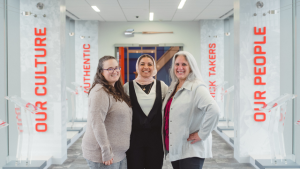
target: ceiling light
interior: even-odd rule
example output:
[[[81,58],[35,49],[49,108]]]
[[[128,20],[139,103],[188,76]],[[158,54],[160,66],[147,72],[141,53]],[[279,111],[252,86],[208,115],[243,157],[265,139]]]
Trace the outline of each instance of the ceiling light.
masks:
[[[26,16],[30,16],[32,13],[29,11],[24,11],[23,13],[22,11],[22,15]]]
[[[149,16],[149,20],[152,21],[153,21],[153,19],[154,13],[152,11]]]
[[[182,9],[186,1],[187,0],[181,0],[180,5],[179,3],[178,9]]]
[[[91,6],[96,12],[100,12],[99,8],[96,6]]]

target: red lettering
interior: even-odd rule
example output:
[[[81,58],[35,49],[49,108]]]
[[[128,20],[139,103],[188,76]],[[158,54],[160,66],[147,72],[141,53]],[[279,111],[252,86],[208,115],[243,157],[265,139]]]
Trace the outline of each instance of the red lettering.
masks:
[[[209,86],[217,86],[215,85],[216,81],[212,81],[214,82],[209,81],[210,85],[209,83]]]
[[[257,75],[254,79],[254,85],[266,85],[266,83],[264,82],[262,82],[262,78],[258,76]],[[257,81],[258,79],[258,83]]]
[[[37,101],[35,104],[35,106],[40,108],[42,110],[47,110],[47,107],[43,107],[43,105],[47,104],[47,100],[46,102]],[[38,106],[39,105],[41,106]]]
[[[257,67],[254,67],[254,74],[257,75],[265,75],[266,73],[266,67],[263,67],[264,69],[263,73],[261,68],[258,68],[258,72],[257,69],[256,71]]]
[[[44,66],[44,71],[35,71],[35,74],[46,74],[47,72],[47,68],[48,67]]]
[[[47,49],[41,48],[35,48],[35,51],[43,51],[43,54],[41,55],[35,55],[35,57],[45,57],[47,53],[46,50]]]
[[[37,123],[36,126],[36,131],[39,132],[46,132],[47,130],[47,124],[45,123]],[[43,126],[44,128],[45,129],[41,129],[38,127]]]
[[[85,83],[86,80],[91,80],[85,77],[83,77]]]
[[[266,63],[266,58],[263,56],[256,56],[254,59],[254,64],[257,65],[265,65]],[[264,61],[262,63],[258,63],[258,61],[257,63],[258,59],[262,59]]]
[[[262,41],[255,41],[254,44],[265,44],[266,42],[266,36],[264,36],[264,40]]]
[[[91,72],[89,71],[83,71],[85,72],[84,76],[90,76],[90,74],[87,74]]]
[[[85,62],[84,60],[84,64],[91,64],[89,63],[90,59],[86,58],[84,58]]]
[[[44,41],[47,39],[45,38],[35,38],[35,46],[46,46],[46,44],[43,44],[43,40]]]
[[[215,72],[216,72],[215,69],[217,67],[213,66],[215,67],[210,67],[209,70]]]
[[[258,29],[258,33],[256,29],[258,28],[254,27],[254,34],[257,35],[265,35],[266,33],[266,27],[262,28],[265,30],[262,32],[261,33],[261,28]]]
[[[46,27],[44,27],[44,34],[40,28],[38,33],[37,30],[37,28],[34,29],[35,35],[38,36],[45,36],[46,34]]]
[[[266,91],[263,92],[259,91],[255,91],[254,94],[254,99],[266,99],[266,97],[262,97],[262,95],[266,93]],[[258,93],[258,97],[257,95]]]
[[[212,75],[216,75],[216,73],[213,73],[209,72],[209,77]]]
[[[45,121],[47,118],[47,114],[44,112],[39,112],[35,114],[40,115],[44,115],[44,118],[36,118],[36,121]]]
[[[265,113],[261,112],[257,113],[255,113],[254,116],[254,120],[258,122],[262,122],[266,120],[266,116]],[[263,117],[263,119],[258,119],[257,117],[258,115],[262,115]]]
[[[86,69],[90,69],[90,65],[83,65],[83,68]]]
[[[38,61],[37,57],[46,57],[47,54],[47,50],[43,48],[35,48],[35,50],[37,54],[35,54],[35,68],[37,68],[39,64],[40,66],[45,64],[43,71],[35,71],[35,74],[46,74],[47,72],[47,62],[45,61]],[[38,76],[35,76],[35,79],[42,79],[41,81],[37,82],[35,82],[36,87],[35,88],[35,95],[38,96],[45,96],[47,93],[47,88],[43,86],[36,86],[39,85],[46,85],[47,83],[47,77],[43,76],[39,75],[41,76],[36,75]],[[36,124],[35,128],[37,132],[46,132],[47,130],[47,124],[45,123],[36,123]],[[46,46],[46,37],[42,38],[36,37],[35,40],[35,46]],[[39,112],[35,114],[41,116],[41,119],[40,117],[35,119],[37,121],[46,121],[47,119],[47,113],[45,112]],[[47,110],[46,103],[47,105],[47,101],[42,102],[40,101],[36,101],[35,106],[40,107],[41,110]],[[45,36],[46,34],[46,28],[45,26],[43,32],[42,29],[37,30],[37,28],[34,29],[35,36]]]
[[[215,59],[213,62],[210,60],[209,59],[210,64],[208,65],[213,66],[217,65],[213,63],[217,62],[216,61]]]
[[[83,57],[88,56],[90,56],[90,54],[83,53]]]
[[[216,44],[214,43],[210,44],[209,43],[209,48],[215,48],[216,46]]]
[[[266,104],[265,102],[254,102],[254,104],[263,104],[263,108]],[[254,108],[254,110],[258,111],[260,109],[258,108]]]
[[[35,85],[45,85],[47,82],[47,78],[44,76],[35,76],[35,79],[42,79],[45,81],[42,83],[35,83]]]
[[[216,55],[209,55],[209,59],[216,59]]]
[[[267,53],[262,51],[262,47],[260,46],[255,46],[254,49],[254,54],[265,54]],[[258,48],[258,52],[257,50]]]
[[[38,62],[36,58],[35,60],[35,66],[36,68],[38,64],[46,64],[46,62]]]
[[[217,49],[209,49],[209,54],[216,54],[215,51]]]
[[[35,90],[35,94],[38,96],[43,96],[47,94],[47,88],[45,87],[43,87],[44,92],[42,93],[38,93],[38,91],[39,87],[36,87]]]
[[[85,47],[86,44],[84,44],[83,47],[85,49],[90,49],[90,44],[88,44],[87,43],[88,47]]]

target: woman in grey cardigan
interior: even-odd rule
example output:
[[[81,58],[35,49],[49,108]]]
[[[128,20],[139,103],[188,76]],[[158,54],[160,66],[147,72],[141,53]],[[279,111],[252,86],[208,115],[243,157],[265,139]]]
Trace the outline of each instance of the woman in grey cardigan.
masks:
[[[163,121],[162,134],[164,141],[164,150],[169,153],[169,158],[174,169],[202,169],[205,158],[209,158],[212,157],[212,137],[211,133],[218,123],[219,115],[219,109],[216,103],[210,94],[204,83],[196,62],[193,56],[189,52],[181,51],[174,55],[170,72],[172,82],[169,88],[163,103],[162,111]]]
[[[132,111],[129,98],[125,93],[120,78],[120,68],[116,59],[111,56],[104,56],[99,61],[96,75],[95,75],[93,84],[89,92],[89,108],[86,131],[82,143],[83,156],[86,160],[90,168],[91,169],[127,169],[126,152],[129,148],[131,130],[132,120]]]

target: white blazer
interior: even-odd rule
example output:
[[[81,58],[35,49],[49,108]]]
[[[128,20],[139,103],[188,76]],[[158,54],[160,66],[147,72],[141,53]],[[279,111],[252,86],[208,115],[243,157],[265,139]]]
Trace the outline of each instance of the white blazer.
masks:
[[[174,161],[191,157],[208,158],[212,158],[212,137],[211,132],[217,125],[219,118],[219,114],[220,110],[215,101],[210,94],[204,83],[200,81],[196,80],[194,81],[186,81],[181,88],[177,92],[174,96],[170,109],[169,120],[169,155],[170,161]],[[165,98],[163,102],[162,113],[163,120],[162,131],[162,135],[164,140],[164,110],[167,103],[177,84],[172,83],[168,90]],[[191,141],[187,141],[189,134],[197,132],[201,140],[191,145]],[[164,141],[163,144],[165,146]]]

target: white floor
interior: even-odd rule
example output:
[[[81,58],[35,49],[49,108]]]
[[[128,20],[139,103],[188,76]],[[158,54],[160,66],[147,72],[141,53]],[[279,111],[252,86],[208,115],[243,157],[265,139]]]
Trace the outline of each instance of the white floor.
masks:
[[[225,121],[219,121],[218,124],[218,126],[227,126],[227,122]],[[230,121],[229,123],[229,127],[230,126],[234,127],[234,123]]]
[[[73,128],[74,127],[84,127],[86,124],[86,122],[74,122]],[[68,122],[70,123],[67,123],[67,127],[72,127],[72,122]]]
[[[67,131],[67,139],[72,139],[74,137],[78,134],[78,131]]]
[[[230,138],[233,138],[234,136],[234,130],[223,130],[222,133],[223,133]]]

